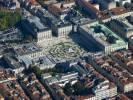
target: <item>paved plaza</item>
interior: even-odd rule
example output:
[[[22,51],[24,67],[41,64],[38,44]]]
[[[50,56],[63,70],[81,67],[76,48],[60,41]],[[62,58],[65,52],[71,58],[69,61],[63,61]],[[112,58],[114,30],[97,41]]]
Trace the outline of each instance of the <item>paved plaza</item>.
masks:
[[[77,58],[81,56],[85,53],[87,52],[83,49],[83,48],[79,46],[80,45],[76,43],[69,37],[67,38],[53,38],[53,39],[49,41],[44,41],[46,42],[39,45],[44,49],[46,55],[50,55],[52,59],[53,58],[56,59],[58,61],[67,60],[71,60]],[[75,38],[79,39],[78,38],[80,37],[75,36]]]

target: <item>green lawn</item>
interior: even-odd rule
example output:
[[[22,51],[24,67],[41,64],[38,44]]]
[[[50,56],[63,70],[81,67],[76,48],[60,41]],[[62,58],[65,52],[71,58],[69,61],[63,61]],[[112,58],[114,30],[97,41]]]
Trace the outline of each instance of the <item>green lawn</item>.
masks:
[[[0,31],[1,31],[9,27],[15,26],[21,19],[21,14],[19,10],[15,11],[3,10],[0,9]]]

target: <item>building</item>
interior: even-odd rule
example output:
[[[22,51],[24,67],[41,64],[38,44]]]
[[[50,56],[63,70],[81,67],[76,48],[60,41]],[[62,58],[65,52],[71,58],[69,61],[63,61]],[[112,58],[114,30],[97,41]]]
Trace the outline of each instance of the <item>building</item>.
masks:
[[[57,85],[58,84],[54,84],[50,86],[50,88],[52,92],[52,94],[55,99],[56,100],[70,100],[70,97],[65,94],[61,86]]]
[[[64,0],[63,2],[57,3],[52,4],[48,6],[48,11],[58,18],[62,20],[64,20],[64,18],[65,18],[72,7],[73,6],[75,5],[75,1],[73,0]]]
[[[116,61],[122,66],[123,66],[123,68],[127,69],[132,75],[133,73],[133,66],[132,68],[133,64],[133,52],[130,50],[118,50],[120,51],[116,51],[111,54],[111,57]]]
[[[69,82],[72,86],[78,82],[79,83],[84,84],[84,86],[89,90],[89,94],[87,91],[85,93],[87,94],[81,95],[79,94],[78,96],[72,95],[68,97],[72,98],[71,97],[77,100],[99,100],[108,98],[113,97],[117,95],[117,88],[114,84],[114,83],[111,82],[95,70],[93,66],[92,68],[92,65],[89,64],[85,62],[86,63],[82,63],[82,60],[79,65],[81,65],[78,67],[80,67],[86,71],[87,73],[86,77],[79,76],[80,80],[74,81],[76,82],[70,82],[72,81]],[[53,83],[50,87],[52,88],[53,85],[61,86],[59,84],[55,83]],[[79,71],[77,70],[74,71],[79,73]],[[62,89],[62,85],[60,88]],[[82,92],[84,92],[83,89]],[[74,73],[73,75],[75,76]],[[74,92],[73,88],[72,89]],[[53,92],[55,91],[54,89]],[[72,65],[71,67],[73,67]],[[69,76],[71,76],[70,74]]]
[[[110,10],[114,8],[116,8],[116,1],[112,0],[96,0],[96,2],[100,5],[100,9],[103,11],[104,10]]]
[[[60,74],[56,76],[52,76],[46,77],[46,75],[42,75],[42,81],[46,83],[48,85],[57,84],[62,87],[63,87],[67,84],[65,83],[72,82],[77,82],[77,80],[79,76],[77,72],[67,72],[69,73],[61,74]]]
[[[119,36],[120,36],[124,39],[130,39],[133,35],[133,25],[129,23],[127,19],[125,18],[121,19],[115,19],[108,22],[107,21],[107,25],[114,31],[117,32]]]
[[[60,22],[56,23],[58,24],[52,25],[53,32],[55,32],[55,35],[59,38],[63,38],[68,37],[68,36],[72,31],[72,24],[68,23]]]
[[[49,28],[50,26],[52,30],[54,36],[61,38],[68,37],[68,36],[72,31],[72,24],[69,22],[65,20],[60,20],[55,17],[49,13],[46,15],[47,16],[43,18],[42,21],[48,24]]]
[[[93,23],[86,25],[84,25],[79,28],[79,32],[82,36],[83,41],[87,42],[86,43],[86,46],[89,50],[89,46],[87,45],[89,45],[88,41],[91,41],[93,43],[103,51],[108,54],[114,51],[125,48],[128,49],[128,43],[124,41],[124,40],[109,29],[105,25],[101,24],[100,24],[97,22],[93,22]]]
[[[109,12],[110,17],[108,18],[102,19],[103,22],[107,22],[113,19],[117,19],[129,17],[129,16],[133,15],[133,11],[129,11],[127,10],[123,7],[117,7],[112,9],[109,11]],[[109,15],[107,14],[108,12],[105,14]]]
[[[15,72],[17,75],[17,73],[21,73],[25,68],[23,61],[19,60],[19,58],[18,57],[13,55],[14,54],[7,54],[3,56],[4,59],[13,72]]]
[[[72,31],[72,24],[69,22],[64,20],[60,20],[56,18],[55,17],[50,15],[50,16],[47,17],[47,22],[51,28],[54,36],[58,37],[59,38],[63,38],[68,37],[68,36]]]
[[[89,14],[91,18],[97,18],[101,17],[101,15],[100,11],[97,7],[96,5],[95,7],[96,3],[94,4],[95,3],[88,1],[90,0],[76,0],[76,2],[79,6],[81,8]]]
[[[36,58],[36,59],[42,57],[40,56],[44,56],[46,53],[45,49],[41,49],[43,48],[33,43],[25,43],[27,44],[22,44],[14,46],[13,49],[13,53],[17,58],[19,61],[23,62],[23,63],[26,68],[30,68],[28,67],[33,64],[32,60]],[[43,68],[47,67],[45,66],[41,67]],[[49,67],[51,67],[50,65]]]
[[[100,83],[96,86],[93,88],[93,92],[95,93],[97,99],[100,100],[104,98],[112,97],[116,95],[117,95],[117,87],[113,85],[115,84],[110,84],[109,81],[106,80]]]
[[[0,83],[0,90],[3,91],[1,94],[3,96],[4,100],[7,99],[19,100],[22,99],[26,100],[30,100],[27,96],[24,91],[16,80],[11,80],[13,81],[3,82],[5,83]]]
[[[24,20],[23,23],[25,25],[24,28],[28,30],[31,34],[32,33],[35,38],[37,38],[37,42],[41,43],[44,40],[49,41],[47,40],[52,40],[52,35],[61,38],[67,37],[72,30],[72,24],[69,22],[68,21],[59,19],[50,13],[45,9],[40,6],[38,7],[39,6],[34,6],[31,10],[30,8],[30,12],[34,15],[38,16],[38,18],[34,16],[29,17]],[[33,29],[35,30],[30,30]],[[53,11],[55,11],[54,9]],[[31,23],[32,21],[32,25]],[[33,24],[34,22],[34,26]],[[30,27],[32,28],[29,28]]]
[[[21,83],[22,88],[27,92],[30,97],[30,99],[41,100],[39,99],[44,100],[51,100],[50,95],[49,94],[43,86],[38,80],[35,75],[36,74],[31,73],[33,74],[31,74],[27,76],[23,76],[23,80],[22,78],[20,85]]]
[[[111,82],[95,70],[93,66],[89,63],[84,63],[86,64],[82,63],[84,64],[81,63],[81,64],[85,70],[86,69],[88,72],[88,76],[84,78],[85,83],[83,83],[89,90],[90,91],[88,95],[83,95],[77,96],[76,100],[100,100],[116,96],[117,94],[117,88],[115,84]]]
[[[90,20],[92,19],[81,17],[80,15],[76,15],[78,16],[72,18],[71,16],[70,21],[72,23],[73,27],[73,32],[78,32],[78,30],[79,26],[91,23],[96,20]]]
[[[103,54],[94,54],[93,58],[92,56],[92,60],[91,62],[97,71],[99,71],[102,75],[106,76],[109,80],[114,82],[117,86],[118,87],[118,91],[125,92],[123,93],[129,92],[133,90],[133,77],[131,73],[130,73],[116,62],[114,60],[107,56]]]
[[[0,83],[2,83],[10,81],[16,80],[16,77],[12,70],[0,68]]]
[[[65,98],[65,100],[68,100],[72,98],[75,100],[100,100],[113,97],[117,95],[117,88],[115,84],[111,82],[106,78],[96,71],[92,65],[82,60],[79,61],[78,66],[74,66],[72,65],[69,70],[71,70],[71,72],[59,74],[55,76],[53,76],[48,73],[42,75],[42,80],[44,84],[48,86],[49,91],[51,92],[53,97],[57,100],[59,100],[59,98]],[[76,91],[73,87],[76,83],[84,84],[82,92],[84,93],[76,95],[75,96]],[[70,88],[68,87],[69,90],[74,92],[72,94],[68,96],[66,93],[66,90],[64,90],[64,87],[69,84],[70,86]],[[87,73],[85,77],[81,76],[80,77],[80,72]],[[71,67],[75,67],[76,70],[72,70],[74,69]],[[88,93],[86,90],[86,88],[89,91]],[[61,93],[60,95],[57,93]]]
[[[77,3],[82,10],[86,13],[88,14],[91,19],[103,19],[101,20],[106,19],[107,19],[114,15],[110,10],[112,9],[116,9],[114,7],[115,4],[112,3],[115,3],[108,0],[96,0],[98,1],[94,0],[96,1],[86,0],[76,0],[77,2]]]
[[[120,17],[122,18],[132,15],[133,12],[131,11],[129,11],[123,7],[115,7],[116,4],[113,3],[116,3],[112,0],[92,0],[94,1],[90,0],[76,0],[77,3],[80,8],[87,13],[88,16],[92,19],[100,19],[106,21],[113,19],[120,18]],[[99,7],[95,5],[100,5],[104,7],[102,9],[98,8]]]
[[[35,8],[41,7],[41,5],[35,0],[20,0],[20,3],[25,7],[31,11]]]
[[[41,42],[45,40],[48,40],[52,38],[52,30],[49,28],[45,26],[43,25],[45,24],[42,24],[39,18],[34,16],[31,16],[27,18],[23,21],[22,22],[24,29],[25,29],[30,33],[31,33],[36,40],[37,42]]]
[[[131,100],[131,98],[130,98],[124,94],[119,94],[114,97],[108,98],[110,100]]]
[[[5,30],[2,32],[0,32],[0,42],[7,42],[14,41],[12,42],[17,41],[23,40],[22,39],[23,37],[20,31],[16,28],[10,28],[6,30]]]
[[[131,4],[131,1],[133,0],[114,0],[117,2],[122,6],[126,4],[124,3],[128,3]]]
[[[46,7],[47,7],[52,4],[54,4],[58,2],[57,0],[54,0],[50,1],[52,0],[48,1],[50,0],[46,1],[45,0],[44,5],[46,5]]]
[[[4,7],[8,8],[8,9],[12,10],[20,8],[20,3],[16,0],[0,0],[0,2],[3,6]]]
[[[50,69],[55,67],[56,63],[57,62],[55,62],[47,56],[41,56],[43,57],[39,57],[32,60],[32,64],[36,66],[41,70]]]
[[[21,58],[22,57],[27,57],[32,59],[38,57],[42,56],[43,54],[44,56],[44,50],[43,52],[42,48],[37,45],[33,43],[26,43],[28,44],[24,44],[16,45],[17,46],[13,47],[13,50],[15,54],[15,55]]]

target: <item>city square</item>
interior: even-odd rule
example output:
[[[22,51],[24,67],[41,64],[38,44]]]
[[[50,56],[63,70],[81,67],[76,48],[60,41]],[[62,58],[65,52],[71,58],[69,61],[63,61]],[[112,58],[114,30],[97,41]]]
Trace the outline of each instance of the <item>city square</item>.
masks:
[[[59,43],[53,46],[49,51],[50,54],[54,57],[60,59],[64,59],[68,60],[76,58],[80,56],[84,53],[86,52],[80,47],[72,42],[62,42],[60,43]]]

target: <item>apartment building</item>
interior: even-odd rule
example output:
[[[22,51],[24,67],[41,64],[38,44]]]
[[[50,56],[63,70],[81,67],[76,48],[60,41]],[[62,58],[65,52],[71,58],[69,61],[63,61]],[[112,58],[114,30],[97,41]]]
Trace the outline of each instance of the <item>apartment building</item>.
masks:
[[[38,99],[43,100],[51,100],[50,95],[49,94],[40,82],[39,82],[34,73],[31,74],[27,76],[23,76],[23,79],[21,81],[21,85],[23,89],[27,92],[31,99],[40,100]]]
[[[94,22],[92,23],[87,25],[83,25],[79,28],[79,32],[81,35],[86,44],[86,47],[89,49],[88,41],[91,41],[93,43],[103,51],[108,54],[114,51],[125,48],[126,49],[128,49],[128,43],[126,42],[120,37],[115,33],[112,31],[107,27],[103,24],[99,24],[98,22]]]
[[[133,25],[129,23],[127,19],[126,18],[122,18],[120,19],[115,19],[108,22],[107,24],[113,31],[117,32],[119,36],[120,36],[124,39],[130,39],[133,35]]]
[[[130,73],[116,62],[109,57],[104,55],[105,54],[97,54],[99,55],[95,55],[93,58],[93,61],[92,62],[94,66],[99,72],[105,76],[111,81],[112,81],[117,85],[118,89],[118,91],[124,92],[125,93],[133,90],[133,77],[131,73]]]

